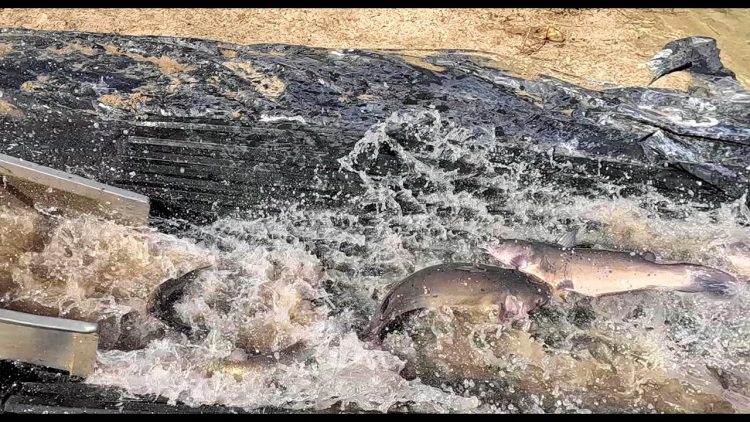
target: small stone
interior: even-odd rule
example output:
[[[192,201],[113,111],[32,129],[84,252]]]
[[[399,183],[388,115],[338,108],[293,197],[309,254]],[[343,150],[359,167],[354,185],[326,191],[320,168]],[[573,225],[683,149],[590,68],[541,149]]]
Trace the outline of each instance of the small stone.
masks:
[[[563,42],[565,39],[562,33],[557,29],[553,27],[548,27],[546,35],[545,34],[545,39],[552,42]]]

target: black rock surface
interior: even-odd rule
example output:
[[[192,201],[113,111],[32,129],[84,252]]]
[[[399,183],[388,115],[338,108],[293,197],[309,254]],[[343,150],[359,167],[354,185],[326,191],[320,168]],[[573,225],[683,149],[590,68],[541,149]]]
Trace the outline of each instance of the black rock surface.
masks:
[[[153,395],[134,395],[120,388],[82,383],[80,379],[69,376],[63,372],[29,364],[0,360],[0,414],[101,414],[268,414],[285,414],[294,413],[317,414],[341,413],[342,409],[338,406],[320,410],[310,408],[297,411],[276,407],[260,407],[248,409],[218,405],[191,406],[180,402],[173,403],[164,397]],[[378,413],[363,410],[349,406],[345,409],[347,413]]]
[[[357,169],[373,175],[397,175],[410,165],[395,151],[431,148],[394,116],[408,116],[412,121],[453,125],[472,134],[462,146],[484,152],[495,174],[502,174],[505,165],[524,160],[538,170],[544,181],[584,192],[604,179],[625,187],[624,194],[637,194],[652,188],[672,198],[694,198],[713,204],[742,197],[748,189],[750,162],[750,96],[719,61],[715,41],[698,37],[675,41],[651,63],[657,77],[679,69],[698,73],[701,86],[687,93],[674,90],[644,88],[586,89],[549,77],[526,81],[489,65],[479,58],[451,51],[426,58],[425,68],[410,64],[397,54],[354,50],[339,51],[288,45],[237,45],[193,39],[7,29],[0,31],[0,94],[0,152],[151,196],[153,214],[202,222],[239,210],[281,210],[293,203],[307,207],[348,207],[365,189],[356,173],[343,169],[340,160],[350,154],[368,130],[384,124],[389,142],[381,145],[377,155],[359,159]],[[471,176],[488,172],[487,166],[461,160],[437,159],[429,165]],[[502,202],[504,197],[472,177],[466,177],[458,188],[486,197],[489,204]],[[416,193],[427,187],[409,179],[404,187]]]

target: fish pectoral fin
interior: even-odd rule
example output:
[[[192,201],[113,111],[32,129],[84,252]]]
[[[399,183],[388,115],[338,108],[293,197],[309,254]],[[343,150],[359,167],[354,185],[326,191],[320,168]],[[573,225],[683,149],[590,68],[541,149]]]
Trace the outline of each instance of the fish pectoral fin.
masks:
[[[520,255],[515,257],[510,261],[510,265],[515,269],[525,269],[528,265],[528,259],[525,257]]]
[[[570,291],[574,289],[575,288],[573,283],[572,280],[565,279],[557,285],[557,289],[568,291]]]
[[[567,232],[561,237],[557,240],[557,244],[563,248],[568,249],[575,247],[577,243],[577,239],[580,231],[581,230],[580,226],[575,226],[574,228]]]
[[[504,314],[504,318],[513,318],[521,316],[526,312],[525,306],[523,302],[514,295],[508,295],[505,300],[503,308]]]

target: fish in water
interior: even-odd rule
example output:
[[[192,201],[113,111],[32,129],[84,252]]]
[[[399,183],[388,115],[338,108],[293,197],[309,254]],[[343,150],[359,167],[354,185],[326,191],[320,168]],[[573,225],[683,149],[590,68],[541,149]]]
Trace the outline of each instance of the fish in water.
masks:
[[[544,305],[550,300],[551,294],[549,287],[530,276],[518,271],[492,266],[468,263],[447,263],[425,268],[410,275],[392,287],[382,302],[365,333],[365,338],[375,343],[382,341],[385,328],[399,318],[418,310],[446,306],[467,306],[500,305],[503,319],[518,319]]]
[[[239,361],[223,360],[209,364],[204,373],[205,377],[211,377],[215,374],[220,373],[231,375],[236,381],[240,381],[250,374],[257,373],[266,368],[272,367],[277,364],[288,365],[303,361],[314,354],[314,348],[304,342],[300,341],[277,352],[263,354],[253,355]]]
[[[556,292],[572,291],[587,296],[594,297],[640,290],[669,290],[683,292],[706,292],[718,295],[730,295],[733,291],[732,287],[737,281],[735,277],[725,272],[704,266],[682,263],[657,263],[652,253],[640,255],[633,253],[584,248],[570,248],[549,243],[514,240],[501,240],[495,243],[483,245],[482,248],[496,261],[501,265],[521,271],[547,283]]]
[[[186,289],[195,282],[202,272],[210,267],[201,267],[175,278],[167,280],[159,286],[149,299],[148,306],[148,311],[154,316],[176,331],[183,333],[191,337],[197,333],[195,329],[181,320],[177,315],[173,306],[184,297]]]

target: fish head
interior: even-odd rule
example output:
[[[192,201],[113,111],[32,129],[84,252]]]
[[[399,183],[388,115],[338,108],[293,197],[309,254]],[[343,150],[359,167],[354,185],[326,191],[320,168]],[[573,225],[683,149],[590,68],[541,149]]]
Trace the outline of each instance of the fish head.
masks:
[[[551,298],[552,298],[552,294],[548,290],[538,295],[536,295],[532,302],[533,306],[529,308],[531,309],[529,310],[534,310],[544,306],[545,305],[550,302]]]
[[[497,263],[506,268],[519,270],[523,270],[527,268],[531,262],[532,256],[532,251],[531,244],[525,241],[512,239],[503,239],[490,243],[486,243],[480,247]]]
[[[540,280],[536,279],[535,277],[531,276],[528,283],[523,290],[522,296],[527,305],[528,312],[534,311],[548,304],[554,298],[553,291],[549,285]]]

